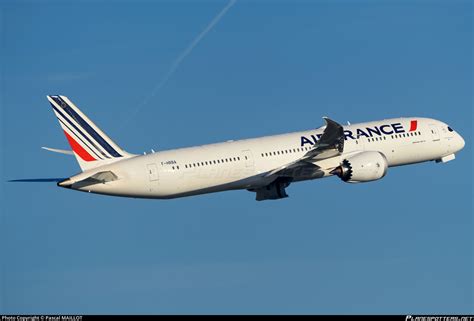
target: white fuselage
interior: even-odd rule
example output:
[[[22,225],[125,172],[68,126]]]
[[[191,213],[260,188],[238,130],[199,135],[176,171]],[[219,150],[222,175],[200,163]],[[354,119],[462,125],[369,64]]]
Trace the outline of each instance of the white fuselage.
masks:
[[[97,172],[111,171],[117,175],[117,180],[105,183],[82,187],[77,187],[73,184],[70,188],[96,193],[130,197],[166,199],[236,189],[255,189],[268,185],[274,178],[266,174],[274,169],[297,160],[310,150],[325,128],[313,130],[191,147],[158,152],[126,159],[85,172],[70,178],[74,182]],[[446,124],[433,119],[412,117],[414,118],[396,118],[344,126],[345,135],[344,150],[342,155],[313,162],[322,170],[317,173],[311,172],[296,173],[294,181],[298,181],[331,176],[330,171],[337,167],[348,156],[365,151],[376,151],[382,153],[386,158],[389,166],[396,166],[434,160],[448,161],[464,146],[464,141],[460,135],[450,129]]]

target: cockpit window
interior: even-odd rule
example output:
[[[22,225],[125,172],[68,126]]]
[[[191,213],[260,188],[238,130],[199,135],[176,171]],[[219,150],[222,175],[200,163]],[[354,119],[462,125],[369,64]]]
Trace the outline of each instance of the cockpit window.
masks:
[[[448,131],[453,132],[454,130],[450,127],[448,125]]]

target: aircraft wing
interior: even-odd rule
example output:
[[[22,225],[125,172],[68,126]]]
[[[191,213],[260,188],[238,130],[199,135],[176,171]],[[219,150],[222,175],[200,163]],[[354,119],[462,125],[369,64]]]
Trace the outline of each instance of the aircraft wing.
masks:
[[[297,160],[274,169],[265,174],[265,178],[273,175],[278,176],[292,176],[291,173],[298,169],[305,170],[311,170],[316,171],[320,168],[312,162],[333,157],[334,157],[342,154],[344,147],[344,131],[342,126],[336,122],[326,117],[323,117],[326,123],[326,127],[321,137],[313,147],[303,156]]]

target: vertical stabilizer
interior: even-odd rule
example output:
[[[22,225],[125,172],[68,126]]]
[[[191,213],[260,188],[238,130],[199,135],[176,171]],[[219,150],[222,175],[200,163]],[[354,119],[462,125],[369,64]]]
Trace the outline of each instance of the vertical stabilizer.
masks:
[[[66,97],[57,95],[52,95],[47,97],[70,145],[80,166],[83,171],[131,157],[135,155],[128,153],[122,149],[115,143]]]

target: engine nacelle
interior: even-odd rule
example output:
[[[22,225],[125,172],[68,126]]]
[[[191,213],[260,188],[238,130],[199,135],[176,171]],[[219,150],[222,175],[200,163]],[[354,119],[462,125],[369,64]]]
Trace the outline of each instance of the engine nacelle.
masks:
[[[374,151],[369,151],[365,152],[362,152],[343,160],[341,164],[329,173],[339,176],[344,182],[356,183],[372,181],[380,179],[386,175],[388,167],[388,163],[386,157],[382,153]]]

